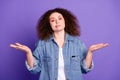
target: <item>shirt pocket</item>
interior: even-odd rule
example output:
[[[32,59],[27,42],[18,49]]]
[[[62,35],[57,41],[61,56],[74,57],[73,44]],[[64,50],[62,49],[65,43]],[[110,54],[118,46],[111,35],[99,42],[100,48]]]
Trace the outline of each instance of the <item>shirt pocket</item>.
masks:
[[[80,66],[80,59],[79,55],[74,55],[72,56],[71,57],[71,69],[74,70],[80,70],[81,69]]]
[[[52,61],[51,57],[44,57],[43,60],[43,67],[46,69],[44,70],[50,71],[48,70],[52,69]]]

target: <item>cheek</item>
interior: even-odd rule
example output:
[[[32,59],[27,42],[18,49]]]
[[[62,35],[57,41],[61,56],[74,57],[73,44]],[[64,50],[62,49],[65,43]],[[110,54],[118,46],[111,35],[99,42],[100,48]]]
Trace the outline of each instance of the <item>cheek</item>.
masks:
[[[50,26],[53,26],[54,24],[55,23],[50,23]]]
[[[64,20],[61,24],[65,27],[65,23]]]
[[[62,22],[65,26],[65,20],[64,20]]]
[[[50,23],[51,28],[53,29],[55,25],[54,23]]]

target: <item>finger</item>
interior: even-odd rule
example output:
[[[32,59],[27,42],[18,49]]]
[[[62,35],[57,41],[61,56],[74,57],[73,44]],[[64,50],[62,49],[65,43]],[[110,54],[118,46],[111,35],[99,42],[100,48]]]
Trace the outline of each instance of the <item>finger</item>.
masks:
[[[105,47],[109,45],[108,43],[104,43],[104,44],[97,46],[100,47]]]
[[[14,43],[18,46],[23,46],[23,45],[19,43]]]
[[[107,43],[105,43],[104,46],[109,46],[109,44]]]
[[[95,48],[96,50],[99,49],[103,48],[109,45],[108,43],[106,44],[97,45]]]
[[[13,44],[9,44],[11,45],[9,46],[17,49],[19,46]]]
[[[10,47],[16,48],[16,45],[12,44],[10,44]]]
[[[25,47],[24,46],[18,43],[14,43],[16,44],[10,44],[10,48],[11,47],[18,49]]]
[[[100,44],[95,45],[99,47],[100,46],[104,46],[105,44],[104,43],[100,43]]]
[[[103,43],[99,43],[101,44],[95,44],[90,47],[97,47],[103,45]]]
[[[108,46],[110,44],[106,43],[102,43],[94,45],[94,47],[99,47]]]

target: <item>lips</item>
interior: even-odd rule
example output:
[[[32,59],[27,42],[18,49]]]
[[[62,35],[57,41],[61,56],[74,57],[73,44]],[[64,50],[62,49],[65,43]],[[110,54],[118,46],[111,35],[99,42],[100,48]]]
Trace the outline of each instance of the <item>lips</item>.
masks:
[[[55,27],[58,28],[56,27],[60,27],[60,25],[56,25]]]

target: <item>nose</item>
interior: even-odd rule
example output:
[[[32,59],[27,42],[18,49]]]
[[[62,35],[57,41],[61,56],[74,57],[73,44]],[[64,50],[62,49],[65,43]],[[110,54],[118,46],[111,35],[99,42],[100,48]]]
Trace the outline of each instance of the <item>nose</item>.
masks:
[[[58,21],[60,20],[56,19],[56,24],[60,22]]]

